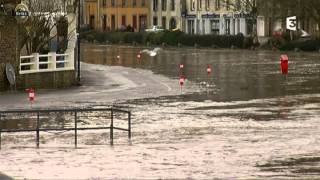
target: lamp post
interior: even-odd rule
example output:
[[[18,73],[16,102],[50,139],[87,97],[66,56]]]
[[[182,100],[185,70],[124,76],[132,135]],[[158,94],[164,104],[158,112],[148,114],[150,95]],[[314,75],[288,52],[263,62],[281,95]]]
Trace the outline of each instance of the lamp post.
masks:
[[[80,1],[82,0],[78,0],[78,14],[77,12],[78,17],[77,20],[78,18],[77,29],[77,72],[78,70],[77,75],[77,84],[80,85],[80,79],[81,81],[80,72],[80,19],[81,21],[80,16],[81,16],[80,11],[81,11],[80,6]]]

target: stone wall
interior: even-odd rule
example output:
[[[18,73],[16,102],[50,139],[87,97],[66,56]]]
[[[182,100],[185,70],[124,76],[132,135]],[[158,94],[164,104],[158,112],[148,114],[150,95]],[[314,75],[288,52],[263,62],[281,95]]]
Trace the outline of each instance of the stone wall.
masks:
[[[36,73],[20,75],[18,79],[19,84],[17,88],[20,89],[32,88],[39,89],[54,89],[70,87],[70,86],[75,85],[75,72],[72,70],[68,71],[64,71],[50,72]]]
[[[18,52],[17,43],[18,45],[17,25],[16,20],[12,17],[8,17],[0,16],[0,22],[1,20],[0,27],[0,91],[2,91],[6,90],[10,88],[9,82],[8,82],[6,77],[5,70],[6,63],[10,63],[14,68],[15,66],[15,72],[17,75],[18,71],[19,60]]]

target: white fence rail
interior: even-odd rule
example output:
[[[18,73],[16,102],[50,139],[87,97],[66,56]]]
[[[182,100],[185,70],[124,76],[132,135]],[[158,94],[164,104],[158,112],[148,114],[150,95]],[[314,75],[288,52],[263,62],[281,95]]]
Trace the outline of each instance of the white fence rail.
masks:
[[[38,53],[33,53],[32,55],[28,56],[20,56],[20,74],[28,74],[33,73],[50,72],[59,71],[74,70],[74,53],[72,50],[72,52],[65,54],[56,54],[55,52],[51,52],[47,54],[41,55]]]

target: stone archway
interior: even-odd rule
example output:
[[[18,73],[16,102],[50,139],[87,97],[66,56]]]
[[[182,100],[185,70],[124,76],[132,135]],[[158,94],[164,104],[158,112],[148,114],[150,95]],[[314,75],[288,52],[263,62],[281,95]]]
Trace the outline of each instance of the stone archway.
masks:
[[[169,22],[169,28],[170,30],[175,29],[176,29],[177,25],[176,19],[173,17],[172,17]]]

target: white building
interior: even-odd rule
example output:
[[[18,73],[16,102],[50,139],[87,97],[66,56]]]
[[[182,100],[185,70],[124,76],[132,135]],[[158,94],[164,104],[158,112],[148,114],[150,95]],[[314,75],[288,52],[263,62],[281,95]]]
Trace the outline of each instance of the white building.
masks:
[[[206,34],[229,35],[235,35],[239,33],[246,35],[248,35],[251,31],[248,25],[249,18],[248,14],[240,10],[238,11],[234,11],[234,6],[230,6],[232,5],[224,2],[227,2],[223,0],[186,0],[186,4],[185,9],[182,14],[186,24],[184,31],[189,34]]]
[[[184,28],[182,19],[181,14],[181,10],[182,4],[184,0],[149,0],[151,1],[150,16],[150,24],[160,26],[165,29],[171,30],[172,29],[178,29],[183,30]]]

